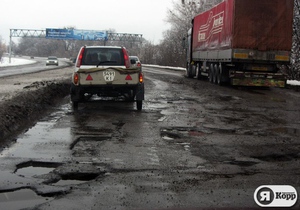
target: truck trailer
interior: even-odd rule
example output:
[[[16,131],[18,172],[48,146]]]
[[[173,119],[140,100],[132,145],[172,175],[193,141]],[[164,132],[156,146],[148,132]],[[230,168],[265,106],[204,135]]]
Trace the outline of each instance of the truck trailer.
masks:
[[[187,76],[191,78],[196,77],[197,79],[208,78],[209,81],[220,85],[227,83],[236,86],[254,86],[277,87],[285,87],[287,78],[287,75],[282,71],[282,67],[290,64],[290,60],[292,44],[293,24],[294,0],[225,0],[209,10],[202,13],[194,17],[192,21],[192,28],[188,31],[186,41],[187,60],[186,70]]]

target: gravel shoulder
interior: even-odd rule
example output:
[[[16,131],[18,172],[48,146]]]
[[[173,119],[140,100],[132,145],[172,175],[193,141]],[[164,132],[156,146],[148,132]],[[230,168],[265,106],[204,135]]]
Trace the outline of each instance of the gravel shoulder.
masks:
[[[35,73],[12,76],[0,78],[0,119],[1,117],[0,126],[0,144],[2,147],[7,144],[23,131],[34,125],[35,122],[46,114],[48,109],[49,110],[59,103],[60,99],[68,95],[69,91],[72,71],[72,67],[68,67],[66,68],[46,71]]]

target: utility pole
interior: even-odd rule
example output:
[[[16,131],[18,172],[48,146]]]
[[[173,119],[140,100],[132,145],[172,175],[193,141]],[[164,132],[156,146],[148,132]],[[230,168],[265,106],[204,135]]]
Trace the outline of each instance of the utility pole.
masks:
[[[12,44],[12,34],[10,29],[10,36],[9,49],[9,63],[11,63],[11,58]]]

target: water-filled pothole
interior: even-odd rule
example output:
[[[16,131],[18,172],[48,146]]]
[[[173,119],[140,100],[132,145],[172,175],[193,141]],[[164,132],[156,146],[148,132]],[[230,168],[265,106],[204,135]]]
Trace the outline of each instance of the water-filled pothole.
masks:
[[[179,139],[187,137],[199,137],[207,135],[213,133],[209,131],[209,130],[201,128],[193,127],[163,127],[165,128],[161,128],[160,133],[161,137],[165,140],[170,140]]]
[[[23,177],[30,178],[41,175],[48,174],[52,171],[57,167],[61,165],[61,163],[44,162],[40,162],[31,161],[23,163],[17,165],[17,169],[13,172],[16,174]]]
[[[35,176],[44,175],[42,174],[47,174],[54,170],[55,168],[36,167],[30,166],[31,167],[27,167],[19,169],[14,173],[20,176],[30,178]]]
[[[10,192],[6,192],[0,193],[0,209],[11,210],[19,209],[32,208],[37,205],[42,204],[46,202],[48,202],[54,199],[55,198],[47,197],[43,197],[36,194],[33,190],[29,189],[19,189],[21,190],[17,190]]]
[[[83,184],[89,181],[74,180],[59,180],[59,181],[51,185],[58,186],[63,186],[76,185]]]

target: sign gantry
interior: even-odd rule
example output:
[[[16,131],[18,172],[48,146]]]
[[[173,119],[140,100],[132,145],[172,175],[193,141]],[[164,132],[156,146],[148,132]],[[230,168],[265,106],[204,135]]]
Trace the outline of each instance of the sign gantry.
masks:
[[[105,31],[88,30],[70,29],[47,29],[45,30],[22,29],[10,29],[10,36],[9,55],[10,53],[9,60],[11,64],[11,55],[12,37],[19,37],[42,38],[52,39],[69,40],[75,40],[96,41],[104,41],[104,45],[108,41],[118,41],[139,42],[143,42],[143,35],[141,34],[116,33],[112,33]]]
[[[83,40],[91,40],[96,41],[94,40],[117,41],[121,41],[142,42],[143,40],[143,35],[141,34],[116,33],[112,33],[105,31],[86,30],[68,29],[49,29],[43,30],[21,29],[10,29],[10,38],[15,37],[20,37],[43,38],[60,39]],[[85,37],[89,36],[89,38]]]

